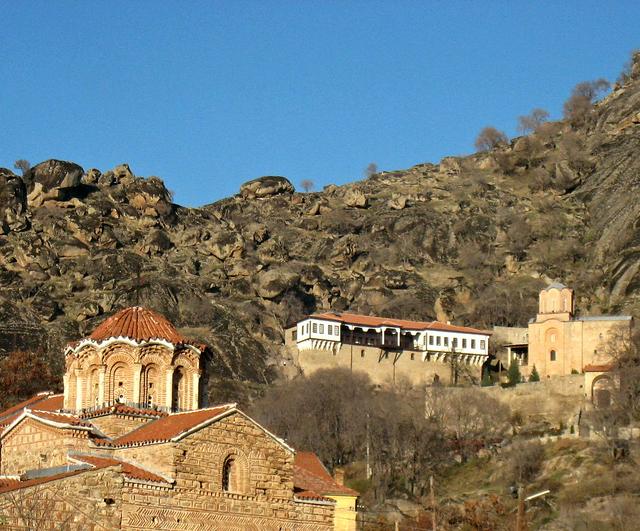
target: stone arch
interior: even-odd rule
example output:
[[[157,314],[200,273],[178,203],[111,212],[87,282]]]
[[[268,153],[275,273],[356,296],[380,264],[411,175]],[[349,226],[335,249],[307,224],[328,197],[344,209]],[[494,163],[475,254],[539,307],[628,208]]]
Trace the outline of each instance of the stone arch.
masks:
[[[113,403],[122,403],[131,402],[132,398],[130,395],[132,391],[132,374],[131,365],[122,361],[118,361],[111,365],[108,371],[109,381],[109,391],[108,402]]]
[[[181,350],[176,352],[171,360],[171,364],[176,367],[181,366],[185,367],[187,369],[194,371],[198,369],[198,359],[190,351],[186,350]]]
[[[611,406],[612,400],[613,382],[610,376],[606,374],[595,377],[594,379],[591,388],[592,403],[599,409],[605,409]]]
[[[171,397],[172,395],[172,402],[171,407],[173,411],[192,409],[189,400],[190,393],[189,392],[189,372],[184,366],[180,365],[173,370]]]
[[[549,328],[545,333],[545,341],[546,345],[551,346],[557,345],[559,342],[559,336],[558,329],[554,328]]]
[[[87,373],[86,407],[96,407],[100,406],[100,398],[99,394],[100,386],[100,367],[96,364],[89,366]]]
[[[234,448],[229,450],[224,454],[219,466],[219,489],[224,492],[239,494],[248,494],[250,485],[250,472],[247,457],[239,450]]]
[[[140,385],[140,392],[139,403],[150,408],[160,404],[160,396],[161,372],[158,366],[152,362],[148,364],[144,365],[140,376],[141,380]]]

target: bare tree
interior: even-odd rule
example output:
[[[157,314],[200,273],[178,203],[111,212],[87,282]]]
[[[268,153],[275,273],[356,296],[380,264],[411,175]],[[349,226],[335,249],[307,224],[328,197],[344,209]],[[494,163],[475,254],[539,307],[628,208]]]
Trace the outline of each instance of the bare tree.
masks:
[[[523,134],[527,134],[531,132],[537,131],[540,126],[548,120],[549,114],[546,110],[539,108],[535,108],[527,115],[518,117],[518,131]]]
[[[14,168],[20,170],[23,177],[30,168],[30,164],[27,160],[23,159],[17,159],[14,164]]]
[[[366,178],[370,178],[377,173],[378,173],[378,167],[376,163],[372,162],[367,165],[367,166],[364,171],[364,174]]]
[[[310,192],[315,186],[315,182],[309,179],[303,179],[300,183],[305,192]]]
[[[509,140],[505,133],[491,126],[487,126],[480,131],[475,141],[475,147],[480,151],[489,151],[501,145],[507,144]]]
[[[578,125],[583,122],[586,116],[591,110],[596,99],[604,92],[609,89],[610,83],[606,80],[601,78],[593,81],[585,81],[577,84],[574,88],[570,97],[565,103],[563,108],[564,116],[568,120],[574,125]]]

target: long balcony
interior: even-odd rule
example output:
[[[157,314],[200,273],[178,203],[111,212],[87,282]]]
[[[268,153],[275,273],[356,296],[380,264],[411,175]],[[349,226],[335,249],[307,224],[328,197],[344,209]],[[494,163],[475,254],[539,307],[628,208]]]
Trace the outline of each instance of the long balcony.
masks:
[[[399,343],[397,333],[391,330],[385,330],[384,335],[384,342],[382,332],[375,331],[370,329],[366,332],[358,328],[351,330],[346,327],[342,327],[341,334],[341,340],[343,344],[359,345],[385,349],[403,349],[414,350],[414,344],[412,335],[405,335],[401,334]]]

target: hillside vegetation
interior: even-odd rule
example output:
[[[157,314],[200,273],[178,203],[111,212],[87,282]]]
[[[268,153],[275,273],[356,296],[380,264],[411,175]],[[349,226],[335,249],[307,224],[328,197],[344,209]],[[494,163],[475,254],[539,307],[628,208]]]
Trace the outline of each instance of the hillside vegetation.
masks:
[[[329,186],[320,192],[297,193],[287,179],[269,176],[246,183],[237,195],[200,208],[184,208],[174,204],[161,179],[136,177],[126,164],[105,172],[62,161],[44,161],[19,176],[9,169],[0,169],[1,223],[0,256],[0,356],[16,350],[38,350],[60,368],[63,342],[88,333],[107,315],[126,305],[142,304],[160,311],[189,333],[211,344],[216,353],[215,377],[269,383],[279,374],[283,328],[304,314],[329,308],[417,319],[438,319],[479,326],[522,325],[535,313],[537,289],[553,278],[574,286],[582,312],[635,312],[640,303],[640,202],[636,199],[640,177],[640,65],[638,60],[611,93],[593,106],[569,108],[566,120],[546,123],[507,144],[500,137],[476,154],[420,164],[406,170],[374,173],[365,180],[342,186]]]

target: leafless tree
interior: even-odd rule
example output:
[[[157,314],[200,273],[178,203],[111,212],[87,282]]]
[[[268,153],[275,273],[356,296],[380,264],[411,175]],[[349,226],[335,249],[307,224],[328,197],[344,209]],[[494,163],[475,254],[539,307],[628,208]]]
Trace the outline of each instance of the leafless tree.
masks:
[[[364,171],[364,174],[367,179],[370,178],[377,173],[378,173],[378,167],[376,163],[374,162],[370,162],[367,166]]]
[[[475,140],[475,147],[480,151],[489,151],[501,145],[507,144],[509,140],[505,133],[491,126],[487,126],[482,129]]]
[[[539,127],[548,120],[549,114],[546,110],[539,108],[535,108],[527,115],[518,117],[518,130],[523,134],[527,134],[538,130]]]
[[[55,491],[43,486],[37,486],[27,490],[23,489],[6,493],[0,496],[0,527],[6,526],[13,529],[10,522],[14,522],[17,529],[26,529],[30,531],[50,530],[65,531],[71,528],[71,522],[74,515],[74,511],[68,511],[65,517],[59,522],[52,521],[54,513],[63,516],[62,512],[56,510],[57,501],[67,501],[58,497]]]
[[[30,168],[30,164],[27,160],[23,159],[17,159],[14,164],[14,168],[20,170],[23,177]]]
[[[583,122],[587,115],[591,110],[596,99],[604,92],[609,89],[610,85],[607,80],[601,78],[593,81],[585,81],[577,84],[574,88],[570,97],[565,103],[563,108],[564,116],[568,120],[574,125],[578,125]]]
[[[522,486],[534,480],[540,471],[544,460],[544,449],[540,442],[536,441],[515,441],[510,447],[508,455],[508,461],[510,472],[510,479],[515,484]]]
[[[303,179],[300,184],[306,193],[310,192],[315,186],[315,184],[313,180],[307,179]]]

